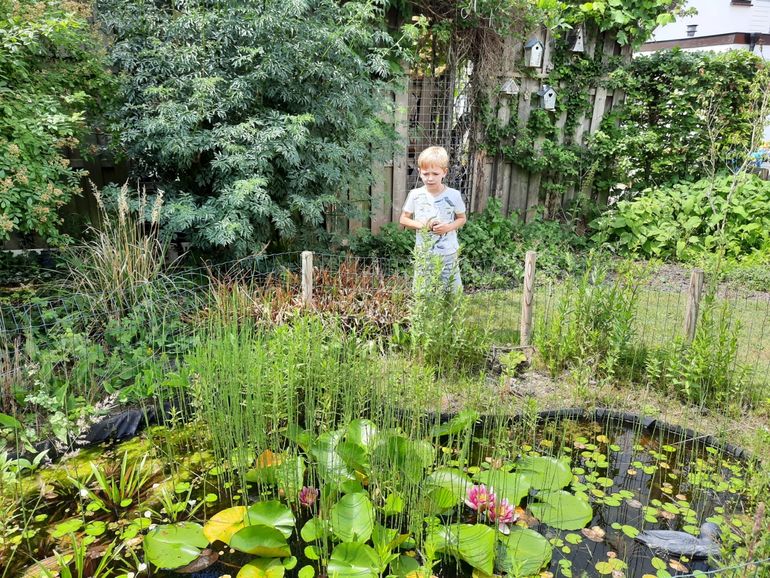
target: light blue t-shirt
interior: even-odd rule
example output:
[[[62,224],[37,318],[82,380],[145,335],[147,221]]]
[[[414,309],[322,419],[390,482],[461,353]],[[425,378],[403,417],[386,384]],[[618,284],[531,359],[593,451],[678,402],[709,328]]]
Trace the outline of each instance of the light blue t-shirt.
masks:
[[[457,214],[466,213],[466,208],[458,190],[447,187],[443,192],[434,196],[424,186],[410,191],[403,207],[403,212],[412,213],[414,219],[425,223],[432,218],[442,223],[450,223],[454,221]],[[431,232],[426,233],[418,231],[416,237],[416,246],[420,247],[424,241],[430,245],[432,254],[449,255],[458,252],[459,244],[456,229],[443,235],[439,235]]]

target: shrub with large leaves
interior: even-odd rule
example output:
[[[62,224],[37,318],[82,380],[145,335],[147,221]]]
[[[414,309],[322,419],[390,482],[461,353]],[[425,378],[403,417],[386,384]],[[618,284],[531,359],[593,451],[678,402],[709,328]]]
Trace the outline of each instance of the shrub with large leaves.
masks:
[[[102,22],[114,38],[113,63],[121,75],[123,104],[116,119],[122,145],[134,161],[138,176],[154,181],[165,193],[164,227],[168,234],[185,233],[196,246],[245,254],[256,250],[262,243],[318,233],[327,205],[368,194],[373,159],[394,137],[382,115],[387,106],[390,36],[376,25],[383,20],[376,2],[215,0],[169,3],[116,0],[100,0],[97,4]]]

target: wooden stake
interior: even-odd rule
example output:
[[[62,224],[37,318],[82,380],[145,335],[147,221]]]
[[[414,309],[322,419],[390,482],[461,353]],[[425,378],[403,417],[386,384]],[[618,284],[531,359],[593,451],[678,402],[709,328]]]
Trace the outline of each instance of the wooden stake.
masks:
[[[301,254],[302,276],[302,303],[306,308],[312,304],[313,280],[313,251],[303,251]]]
[[[694,338],[696,329],[700,301],[704,282],[704,270],[696,269],[692,271],[688,293],[684,323],[684,334],[688,343],[691,343]]]
[[[532,251],[527,251],[525,259],[525,263],[521,309],[520,334],[520,345],[529,347],[531,340],[533,313],[534,284],[535,274],[536,252]]]

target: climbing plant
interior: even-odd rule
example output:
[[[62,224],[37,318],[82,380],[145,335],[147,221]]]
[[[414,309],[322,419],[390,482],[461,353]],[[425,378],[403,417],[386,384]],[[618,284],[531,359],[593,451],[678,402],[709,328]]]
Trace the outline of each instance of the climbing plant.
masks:
[[[76,2],[57,2],[0,0],[0,66],[0,242],[14,235],[38,235],[52,245],[65,244],[69,239],[62,231],[62,219],[58,210],[80,192],[79,179],[82,173],[71,169],[64,152],[79,147],[81,138],[89,123],[94,123],[110,98],[112,82],[105,65],[104,51],[88,24],[84,4]]]

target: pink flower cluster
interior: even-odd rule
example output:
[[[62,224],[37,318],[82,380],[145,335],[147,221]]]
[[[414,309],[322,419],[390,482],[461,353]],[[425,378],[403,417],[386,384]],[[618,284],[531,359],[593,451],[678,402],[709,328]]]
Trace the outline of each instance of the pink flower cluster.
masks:
[[[504,534],[509,534],[510,530],[508,525],[514,523],[518,518],[514,508],[505,497],[498,500],[492,487],[487,488],[484,484],[470,486],[465,501],[466,505],[477,512],[482,515],[486,515],[490,522],[497,524],[500,531]]]
[[[313,506],[319,494],[319,490],[313,487],[304,486],[299,493],[299,501],[302,506],[309,508]]]

